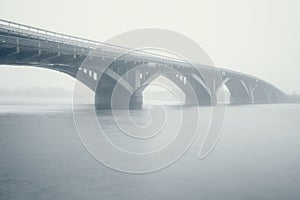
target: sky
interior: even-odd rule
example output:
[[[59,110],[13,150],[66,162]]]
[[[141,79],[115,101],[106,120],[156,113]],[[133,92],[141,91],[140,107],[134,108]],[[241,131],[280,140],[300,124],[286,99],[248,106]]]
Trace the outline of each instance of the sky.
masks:
[[[84,0],[51,0],[46,1],[40,0],[1,0],[0,18],[54,31],[100,41],[104,41],[114,36],[124,32],[141,28],[159,28],[171,30],[185,35],[199,44],[208,54],[212,59],[216,66],[251,74],[270,82],[287,93],[300,92],[300,58],[299,54],[300,50],[300,0],[294,0],[159,0]],[[71,78],[64,74],[52,71],[27,67],[0,66],[0,87],[12,88],[16,87],[57,86],[72,90],[74,82]]]

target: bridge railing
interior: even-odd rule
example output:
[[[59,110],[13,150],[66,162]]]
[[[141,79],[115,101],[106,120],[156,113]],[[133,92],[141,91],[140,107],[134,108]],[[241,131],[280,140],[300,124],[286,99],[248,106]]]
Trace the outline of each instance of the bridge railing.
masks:
[[[153,58],[157,59],[162,62],[165,62],[182,65],[186,65],[188,63],[183,60],[171,57],[161,55],[149,52],[138,50],[134,50],[127,48],[115,45],[113,45],[97,41],[82,38],[65,34],[59,33],[22,24],[0,19],[0,28],[2,31],[11,32],[15,34],[36,39],[48,40],[51,41],[64,43],[68,44],[75,45],[86,48],[95,49],[101,47],[105,49],[109,49],[115,52],[132,52],[134,56],[142,57],[147,58]]]

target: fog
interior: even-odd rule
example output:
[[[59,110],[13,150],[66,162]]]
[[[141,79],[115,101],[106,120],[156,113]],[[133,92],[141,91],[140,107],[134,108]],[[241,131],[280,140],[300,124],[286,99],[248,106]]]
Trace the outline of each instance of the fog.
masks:
[[[96,0],[76,1],[66,0],[62,1],[56,0],[48,1],[30,0],[26,1],[8,0],[1,0],[0,18],[71,35],[102,41],[106,40],[117,34],[135,29],[148,27],[169,29],[185,35],[192,39],[205,49],[216,65],[222,67],[255,75],[275,85],[287,93],[300,92],[300,85],[298,81],[300,72],[299,66],[300,60],[298,53],[300,49],[300,29],[299,18],[300,2],[296,0],[281,1],[277,0],[213,0],[175,1],[167,0],[163,1],[153,0],[149,1],[137,0],[123,1],[119,0],[103,1]],[[36,86],[43,87],[63,87],[70,91],[73,87],[73,79],[63,74],[46,70],[23,67],[4,67],[0,66],[0,87],[32,87]]]

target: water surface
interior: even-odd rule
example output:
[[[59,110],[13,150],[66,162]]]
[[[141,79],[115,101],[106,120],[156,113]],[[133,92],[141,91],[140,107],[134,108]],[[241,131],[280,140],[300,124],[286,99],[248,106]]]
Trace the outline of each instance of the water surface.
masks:
[[[83,147],[78,137],[73,120],[71,103],[67,101],[63,103],[52,102],[38,103],[33,104],[17,102],[6,103],[2,102],[0,109],[0,199],[6,200],[61,199],[109,199],[113,200],[122,199],[134,200],[145,199],[191,199],[222,200],[227,199],[236,200],[247,199],[251,200],[256,199],[300,199],[300,193],[300,122],[300,104],[286,105],[282,104],[272,105],[232,106],[227,107],[225,124],[221,139],[211,155],[204,160],[196,159],[200,144],[197,140],[190,149],[179,161],[167,168],[154,173],[139,175],[121,173],[107,168],[94,159]],[[111,130],[111,137],[120,145],[134,149],[133,143],[124,139],[117,129],[112,128],[111,116],[107,113],[100,112],[97,117],[102,123],[107,124],[107,131]],[[143,121],[146,110],[141,111],[134,111],[132,115],[137,116]],[[206,119],[205,115],[208,111],[207,106],[201,109],[204,123]],[[171,107],[172,112],[176,112],[176,107]]]

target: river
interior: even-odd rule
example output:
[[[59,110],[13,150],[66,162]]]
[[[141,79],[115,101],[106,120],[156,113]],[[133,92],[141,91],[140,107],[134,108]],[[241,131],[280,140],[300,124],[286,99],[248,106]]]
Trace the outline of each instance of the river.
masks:
[[[300,104],[284,104],[237,106],[226,106],[226,116],[222,135],[214,151],[205,160],[200,160],[196,157],[199,150],[199,142],[195,141],[191,148],[176,162],[170,166],[156,172],[136,175],[115,171],[105,166],[93,158],[86,150],[80,141],[74,123],[71,104],[67,101],[63,103],[55,103],[51,100],[26,103],[22,101],[1,101],[0,108],[0,199],[6,200],[63,199],[113,200],[126,199],[131,200],[176,199],[197,200],[201,199],[210,200],[237,200],[246,199],[295,200],[300,198],[300,122]],[[100,112],[98,118],[104,127],[107,123],[108,132],[111,125],[111,117],[108,113]],[[116,138],[116,140],[120,145],[129,146],[126,140]],[[139,111],[133,111],[132,115],[142,116],[146,109]],[[203,106],[200,110],[204,116],[208,108]],[[176,111],[176,107],[167,108]]]

